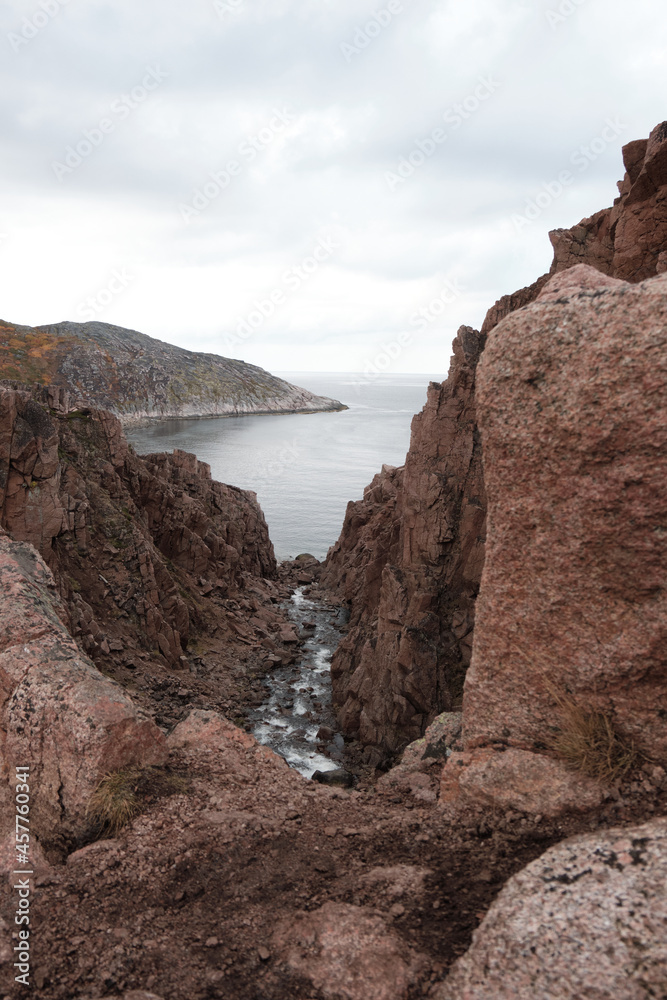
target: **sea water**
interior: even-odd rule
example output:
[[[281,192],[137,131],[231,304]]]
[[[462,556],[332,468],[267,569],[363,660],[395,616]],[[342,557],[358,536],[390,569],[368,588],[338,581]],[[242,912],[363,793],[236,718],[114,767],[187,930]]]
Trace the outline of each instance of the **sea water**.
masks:
[[[280,372],[276,374],[292,383],[345,403],[350,409],[338,412],[197,419],[167,419],[128,429],[127,436],[139,454],[178,448],[192,453],[211,466],[213,479],[256,492],[268,524],[277,559],[282,560],[307,552],[322,560],[340,533],[348,501],[361,499],[364,489],[384,464],[403,465],[408,447],[412,417],[424,406],[428,381],[442,381],[443,374],[369,376],[348,374]]]

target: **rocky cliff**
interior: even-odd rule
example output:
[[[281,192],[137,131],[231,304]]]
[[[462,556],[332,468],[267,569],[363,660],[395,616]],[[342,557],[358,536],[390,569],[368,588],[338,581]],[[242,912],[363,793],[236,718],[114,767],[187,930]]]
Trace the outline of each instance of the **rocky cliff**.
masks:
[[[254,494],[212,481],[208,465],[183,452],[138,457],[126,441],[118,419],[106,411],[73,407],[66,391],[53,386],[29,392],[0,388],[0,523],[16,540],[33,544],[53,571],[69,630],[100,669],[134,691],[141,703],[167,725],[181,718],[176,693],[231,712],[248,697],[255,672],[266,668],[265,660],[290,660],[292,638],[284,614],[274,604],[282,592],[267,526]]]
[[[614,205],[570,229],[550,233],[555,255],[551,270],[532,285],[499,300],[488,312],[480,334],[465,328],[460,329],[447,383],[430,386],[427,407],[415,418],[406,466],[376,479],[362,501],[349,505],[341,537],[328,556],[323,579],[331,590],[350,603],[352,616],[349,636],[334,657],[332,667],[340,719],[347,732],[378,748],[376,756],[393,752],[421,733],[437,713],[458,705],[472,645],[475,601],[483,568],[486,509],[482,455],[476,412],[475,369],[486,339],[501,320],[533,303],[553,275],[584,262],[606,275],[636,282],[667,269],[667,122],[654,129],[649,139],[630,143],[622,150],[626,172]]]
[[[386,469],[370,485],[363,500],[349,505],[341,538],[329,553],[323,581],[351,604],[350,632],[334,655],[332,666],[333,689],[342,725],[363,742],[391,752],[420,735],[437,712],[460,704],[464,673],[470,658],[474,605],[483,560],[485,499],[474,399],[475,371],[484,340],[475,330],[462,327],[454,343],[454,355],[447,383],[430,385],[426,407],[413,421],[411,447],[402,470]]]
[[[67,614],[57,595],[54,578],[32,545],[11,540],[0,528],[0,754],[0,801],[3,807],[0,822],[0,853],[3,862],[15,853],[15,828],[9,785],[16,766],[29,766],[31,776],[30,831],[44,847],[72,836],[84,826],[87,803],[102,775],[108,770],[165,763],[167,750],[165,738],[153,721],[139,711],[119,685],[104,677],[85,655],[62,623]]]
[[[664,519],[667,460],[667,275],[630,285],[581,264],[551,278],[534,304],[505,318],[491,334],[478,372],[477,401],[488,497],[488,544],[477,608],[472,662],[466,678],[463,708],[464,753],[445,766],[442,791],[448,799],[460,794],[465,768],[503,771],[506,787],[518,787],[531,767],[553,768],[542,755],[562,732],[579,732],[579,756],[570,761],[591,768],[583,752],[594,756],[593,742],[609,757],[603,776],[613,780],[621,747],[633,748],[657,764],[667,763],[667,729],[663,707],[667,693],[667,546]],[[608,736],[583,739],[595,721]],[[541,813],[556,782],[543,782]],[[494,747],[496,754],[476,753],[476,747]]]
[[[35,382],[67,388],[73,403],[111,411],[124,423],[150,418],[174,417],[228,416],[250,413],[310,412],[346,409],[339,401],[317,396],[274,376],[260,368],[238,360],[184,350],[134,331],[99,322],[81,324],[68,322],[32,328],[0,321],[0,378],[28,384]]]

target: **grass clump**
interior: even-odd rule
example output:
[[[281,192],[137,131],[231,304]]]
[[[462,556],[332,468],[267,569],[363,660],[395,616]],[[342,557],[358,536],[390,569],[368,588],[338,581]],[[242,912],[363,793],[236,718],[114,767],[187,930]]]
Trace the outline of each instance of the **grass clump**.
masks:
[[[95,837],[115,836],[137,815],[148,805],[164,796],[186,791],[187,781],[182,777],[166,769],[157,767],[141,768],[130,768],[108,773],[102,779],[93,793],[88,803],[86,813]]]
[[[638,760],[640,755],[634,744],[617,731],[611,718],[605,713],[586,708],[572,699],[558,694],[556,698],[560,716],[559,724],[546,744],[566,765],[595,779],[607,782],[619,781]]]

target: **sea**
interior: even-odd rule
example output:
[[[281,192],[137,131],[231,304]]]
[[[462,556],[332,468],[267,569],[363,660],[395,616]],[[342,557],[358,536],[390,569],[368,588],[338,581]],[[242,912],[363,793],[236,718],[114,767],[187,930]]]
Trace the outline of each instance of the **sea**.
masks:
[[[280,377],[320,395],[336,398],[348,406],[346,411],[310,414],[264,415],[198,419],[166,419],[126,429],[127,437],[139,454],[178,448],[192,453],[211,466],[213,479],[256,492],[267,521],[270,535],[279,562],[307,552],[322,560],[340,534],[348,501],[361,499],[364,489],[384,464],[402,466],[409,444],[412,417],[425,405],[428,382],[444,380],[443,374],[369,376],[342,373],[276,372]]]

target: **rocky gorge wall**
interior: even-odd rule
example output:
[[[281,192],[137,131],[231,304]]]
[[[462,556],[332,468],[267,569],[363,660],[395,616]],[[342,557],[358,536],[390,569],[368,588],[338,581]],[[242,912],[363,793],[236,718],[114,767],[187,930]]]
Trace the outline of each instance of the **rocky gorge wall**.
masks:
[[[190,637],[202,623],[194,583],[226,593],[242,584],[244,577],[274,577],[276,564],[267,526],[254,494],[211,481],[209,467],[183,452],[139,458],[126,442],[118,419],[106,411],[73,408],[66,391],[55,387],[28,392],[0,387],[0,524],[17,540],[33,544],[54,572],[61,596],[69,610],[71,628],[88,653],[109,653],[110,649],[156,649],[169,664],[177,664]]]
[[[405,466],[378,476],[361,501],[349,505],[341,537],[328,554],[323,581],[351,605],[351,631],[333,658],[334,692],[343,728],[377,750],[377,757],[395,752],[418,735],[439,712],[459,706],[463,680],[471,657],[476,598],[482,577],[486,528],[485,465],[482,458],[475,370],[488,336],[506,316],[521,315],[557,274],[581,263],[593,266],[600,275],[637,282],[667,270],[667,123],[662,123],[647,139],[630,143],[622,149],[626,173],[614,205],[570,229],[549,233],[555,254],[551,270],[532,285],[498,301],[487,313],[480,335],[462,327],[457,338],[449,378],[441,385],[431,384],[425,410],[414,419],[411,443]],[[540,344],[544,334],[537,324],[531,337]],[[475,339],[476,350],[465,352],[464,343]]]
[[[470,328],[462,327],[454,343],[454,356],[447,383],[430,385],[427,405],[413,421],[411,446],[403,470],[385,469],[370,485],[363,500],[349,505],[341,538],[329,553],[322,581],[349,602],[351,610],[350,631],[337,650],[332,661],[333,694],[343,728],[366,743],[391,752],[421,735],[437,710],[449,709],[460,700],[464,671],[470,659],[474,605],[483,558],[485,498],[474,398],[475,373],[484,338]]]
[[[476,613],[475,640],[463,698],[463,741],[466,752],[478,747],[513,747],[541,753],[559,727],[562,703],[572,702],[587,713],[607,718],[623,738],[656,763],[667,763],[667,730],[664,707],[667,690],[667,541],[664,520],[667,473],[667,275],[632,284],[607,277],[587,265],[579,265],[551,278],[534,304],[505,318],[492,332],[478,374],[477,399],[488,495],[488,543]],[[530,755],[515,757],[516,785]]]

